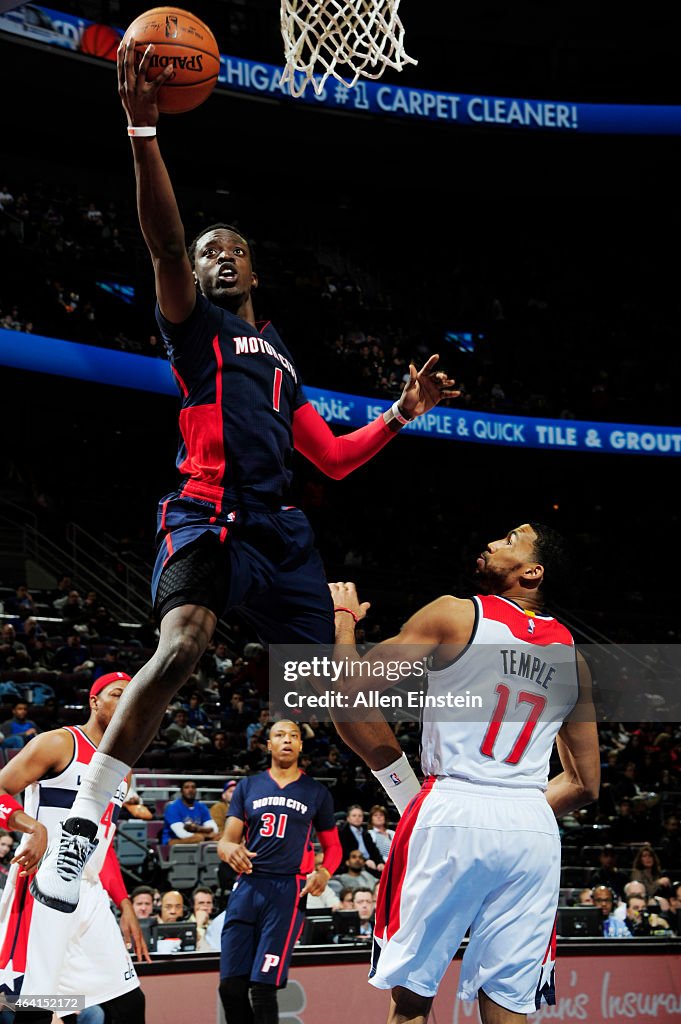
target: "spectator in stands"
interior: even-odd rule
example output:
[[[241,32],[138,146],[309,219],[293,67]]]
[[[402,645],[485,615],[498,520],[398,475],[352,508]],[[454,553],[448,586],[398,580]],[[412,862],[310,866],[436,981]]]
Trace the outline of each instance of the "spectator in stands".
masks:
[[[635,881],[626,883],[623,893],[624,902],[620,902],[613,912],[618,919],[624,921],[626,917],[626,900],[631,896],[637,896],[645,901],[646,895],[646,889],[642,882]]]
[[[681,933],[681,882],[674,882],[672,884],[669,902],[670,902],[670,913],[678,915],[677,920],[679,925],[676,929],[677,933]]]
[[[375,876],[365,869],[365,858],[358,849],[353,849],[345,861],[346,871],[338,877],[342,887],[347,888],[355,889],[359,887],[368,888],[372,891],[375,884]]]
[[[212,731],[212,722],[209,716],[206,712],[200,705],[201,697],[197,691],[190,695],[188,704],[184,706],[187,713],[187,719],[189,726],[199,730],[204,733]]]
[[[338,898],[340,906],[339,909],[346,910],[353,910],[353,902],[354,888],[350,887],[343,887],[340,891]]]
[[[593,903],[600,908],[603,916],[602,926],[603,930],[602,933],[604,937],[613,938],[630,938],[631,934],[625,923],[617,919],[613,914],[614,904],[614,895],[609,887],[601,885],[596,887],[593,891]]]
[[[210,739],[201,732],[188,724],[187,711],[183,708],[174,711],[173,722],[165,731],[163,735],[169,744],[169,752],[181,750],[192,751],[199,753],[205,747],[210,745]]]
[[[616,816],[610,820],[610,834],[615,843],[624,845],[629,843],[638,841],[641,838],[639,834],[639,827],[633,816],[631,800],[628,798],[622,798],[618,804]]]
[[[171,890],[162,894],[160,912],[158,917],[159,923],[173,923],[183,919],[185,911],[183,898],[180,892],[175,890]]]
[[[671,930],[667,921],[657,913],[651,911],[645,900],[639,896],[632,895],[627,898],[625,924],[632,936],[648,936],[652,934],[664,935],[671,935]]]
[[[607,844],[601,848],[599,856],[600,867],[592,873],[590,880],[592,887],[599,885],[609,886],[616,895],[621,898],[628,880],[626,874],[618,869],[616,865],[616,852],[611,844]]]
[[[48,697],[43,704],[43,713],[41,717],[41,727],[43,731],[49,731],[60,728],[66,723],[61,715],[58,703],[56,697]]]
[[[49,595],[50,602],[55,609],[60,610],[67,599],[69,594],[72,589],[72,576],[65,574],[58,578],[55,588]]]
[[[30,659],[25,645],[16,639],[16,631],[13,625],[9,623],[4,623],[0,632],[0,668],[15,669],[26,668],[30,667]]]
[[[267,733],[270,723],[270,712],[268,708],[261,708],[258,713],[257,721],[249,724],[246,730],[246,741],[249,745],[251,740],[255,735],[259,741],[264,743],[267,738]]]
[[[14,839],[11,833],[4,829],[0,828],[0,890],[4,889],[10,868],[10,863],[12,859],[12,853],[14,845]]]
[[[252,773],[264,770],[267,766],[267,752],[266,741],[261,740],[258,735],[253,735],[247,749],[235,757],[235,765],[248,773]]]
[[[590,888],[586,888],[579,891],[575,903],[579,906],[594,906],[593,894],[593,890]]]
[[[28,643],[29,656],[32,660],[34,669],[42,669],[46,672],[52,672],[55,668],[54,663],[55,659],[54,652],[50,649],[48,637],[45,634],[41,633],[35,635],[32,641]]]
[[[379,852],[382,861],[386,862],[392,840],[395,834],[393,830],[387,828],[387,809],[382,805],[376,804],[371,807],[368,817],[368,833],[374,842]]]
[[[637,853],[632,866],[631,881],[641,881],[646,889],[646,899],[652,898],[660,886],[670,884],[669,879],[663,877],[659,858],[650,844],[645,844]]]
[[[228,738],[224,730],[218,728],[210,739],[210,745],[203,748],[202,753],[202,764],[213,773],[220,774],[224,774],[230,763]]]
[[[22,747],[40,732],[34,721],[28,719],[28,704],[24,701],[17,701],[13,707],[13,717],[0,724],[0,734],[2,734],[2,746],[11,746]]]
[[[338,747],[333,745],[329,747],[327,755],[323,765],[324,774],[333,777],[338,777],[343,766],[341,760],[340,751]]]
[[[123,820],[130,818],[146,821],[150,820],[154,817],[152,811],[144,805],[138,793],[131,787],[126,795],[126,798],[122,806],[121,815]]]
[[[74,589],[70,590],[65,599],[60,599],[58,609],[63,620],[70,624],[75,624],[83,621],[82,600],[78,591]]]
[[[212,657],[214,665],[214,672],[218,679],[226,675],[233,667],[233,661],[229,656],[227,645],[223,642],[218,642],[215,647]]]
[[[235,788],[237,784],[237,780],[230,780],[224,783],[221,799],[210,806],[210,814],[216,825],[219,834],[222,835],[225,825],[226,818],[228,814],[232,796]]]
[[[384,866],[384,862],[379,851],[364,822],[364,810],[358,803],[348,807],[345,822],[338,828],[344,859],[348,858],[352,850],[359,850],[364,857],[366,869],[378,877]]]
[[[188,844],[218,838],[218,828],[206,804],[196,799],[197,787],[193,780],[184,780],[181,789],[181,796],[167,805],[164,815],[164,827],[162,835],[162,844]]]
[[[35,615],[35,606],[32,598],[28,590],[27,584],[23,583],[16,588],[15,593],[4,601],[4,610],[6,614],[13,615],[23,618],[28,615]]]
[[[660,846],[660,859],[665,868],[671,870],[672,874],[681,869],[681,836],[679,828],[679,816],[675,813],[667,814],[663,823],[663,831]]]
[[[620,800],[625,797],[632,798],[641,794],[636,781],[637,775],[637,767],[635,761],[627,761],[623,771],[617,780],[613,784],[613,792],[616,798]]]
[[[138,919],[148,919],[154,917],[154,890],[151,886],[141,885],[134,888],[130,895],[133,911]]]
[[[358,912],[360,920],[360,927],[358,935],[369,939],[373,936],[374,914],[374,903],[373,890],[360,887],[355,889],[353,896],[353,909]]]
[[[5,184],[0,187],[0,210],[9,210],[14,204],[14,195],[9,191],[8,186]]]
[[[85,673],[93,667],[93,663],[90,659],[87,646],[83,644],[79,633],[71,628],[67,635],[65,645],[57,649],[54,660],[54,666],[57,670],[67,673]],[[116,669],[106,669],[107,673]]]
[[[188,919],[189,922],[196,923],[197,929],[197,950],[201,950],[206,930],[209,924],[214,908],[214,896],[210,888],[203,886],[198,886],[193,890],[192,897],[192,912]]]

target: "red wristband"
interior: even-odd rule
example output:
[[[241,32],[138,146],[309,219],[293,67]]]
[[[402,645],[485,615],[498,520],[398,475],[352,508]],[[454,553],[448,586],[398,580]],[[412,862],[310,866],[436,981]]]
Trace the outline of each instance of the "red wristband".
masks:
[[[346,607],[342,606],[334,606],[334,614],[341,612],[345,612],[351,615],[356,623],[359,623],[359,618],[356,613],[355,613],[350,609]]]
[[[9,820],[13,812],[17,810],[23,811],[23,806],[15,798],[8,794],[0,794],[0,827],[9,828]]]

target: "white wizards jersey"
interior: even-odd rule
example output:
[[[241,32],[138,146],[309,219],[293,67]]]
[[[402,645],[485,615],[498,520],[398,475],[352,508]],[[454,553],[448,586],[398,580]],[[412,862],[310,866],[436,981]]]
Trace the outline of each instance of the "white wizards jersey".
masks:
[[[429,670],[422,722],[422,766],[425,776],[452,776],[479,783],[544,789],[547,784],[550,758],[556,734],[578,700],[578,676],[574,641],[570,632],[553,617],[527,612],[513,601],[497,596],[473,597],[476,615],[471,641],[455,661],[442,670]]]
[[[58,825],[67,818],[77,795],[82,778],[97,748],[79,727],[68,726],[64,729],[72,735],[74,746],[73,754],[70,762],[60,773],[43,778],[27,787],[24,796],[24,811],[44,824],[51,840]],[[97,833],[98,845],[85,867],[84,877],[92,881],[98,878],[108,849],[113,839],[120,810],[127,793],[127,780],[123,779],[101,819]]]

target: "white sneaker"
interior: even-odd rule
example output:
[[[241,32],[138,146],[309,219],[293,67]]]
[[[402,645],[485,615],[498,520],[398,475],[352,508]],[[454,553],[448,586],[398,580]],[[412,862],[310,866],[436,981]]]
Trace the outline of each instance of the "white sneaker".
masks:
[[[74,913],[78,904],[80,892],[80,884],[84,867],[98,844],[98,839],[90,839],[85,835],[75,834],[64,827],[66,823],[62,822],[49,844],[38,871],[31,881],[30,890],[35,899],[53,909],[66,913]],[[77,822],[84,820],[75,818],[68,821]],[[87,822],[93,828],[97,828],[92,823]]]

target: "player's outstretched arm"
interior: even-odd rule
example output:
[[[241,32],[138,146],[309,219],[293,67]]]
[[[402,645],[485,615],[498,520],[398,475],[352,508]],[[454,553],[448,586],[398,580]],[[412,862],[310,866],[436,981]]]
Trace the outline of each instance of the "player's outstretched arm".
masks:
[[[25,747],[0,771],[0,823],[9,830],[22,832],[26,836],[12,862],[20,865],[20,875],[34,874],[47,847],[47,831],[43,825],[26,813],[13,798],[49,772],[61,771],[70,759],[72,751],[72,740],[64,730],[54,730],[36,737]]]
[[[196,288],[185,244],[185,232],[168,172],[161,155],[156,137],[131,137],[137,186],[137,202],[140,225],[153,262],[158,303],[164,317],[173,323],[181,323],[191,314],[196,302]],[[147,71],[154,47],[148,46],[137,71],[134,65],[134,40],[131,36],[126,45],[120,44],[117,56],[118,90],[130,127],[155,128],[159,120],[158,91],[172,73],[171,64],[151,82],[147,78]]]
[[[445,661],[453,660],[469,640],[474,620],[474,610],[471,602],[445,595],[430,603],[410,617],[397,635],[376,645],[362,659],[356,651],[355,626],[366,614],[370,606],[368,602],[360,602],[354,583],[333,583],[329,585],[334,604],[336,641],[335,656],[338,663],[350,666],[353,661],[394,663],[396,672],[399,665],[403,666],[403,674],[412,675],[409,667],[439,650]],[[397,680],[393,677],[358,672],[354,674],[357,681],[355,688],[376,691],[390,688]],[[344,689],[353,689],[349,671],[346,675]]]
[[[459,392],[451,389],[454,382],[443,373],[436,373],[433,368],[439,357],[434,354],[419,371],[410,365],[410,380],[405,386],[396,411],[394,406],[368,424],[347,434],[336,436],[309,402],[295,410],[293,421],[294,447],[324,473],[334,479],[341,479],[374,457],[399,431],[406,423],[428,411],[443,398],[459,396]]]
[[[598,799],[600,782],[600,754],[594,707],[591,692],[591,677],[587,664],[578,653],[578,664],[580,695],[577,707],[570,719],[563,724],[556,738],[556,744],[563,770],[560,774],[549,781],[545,797],[558,818]]]

